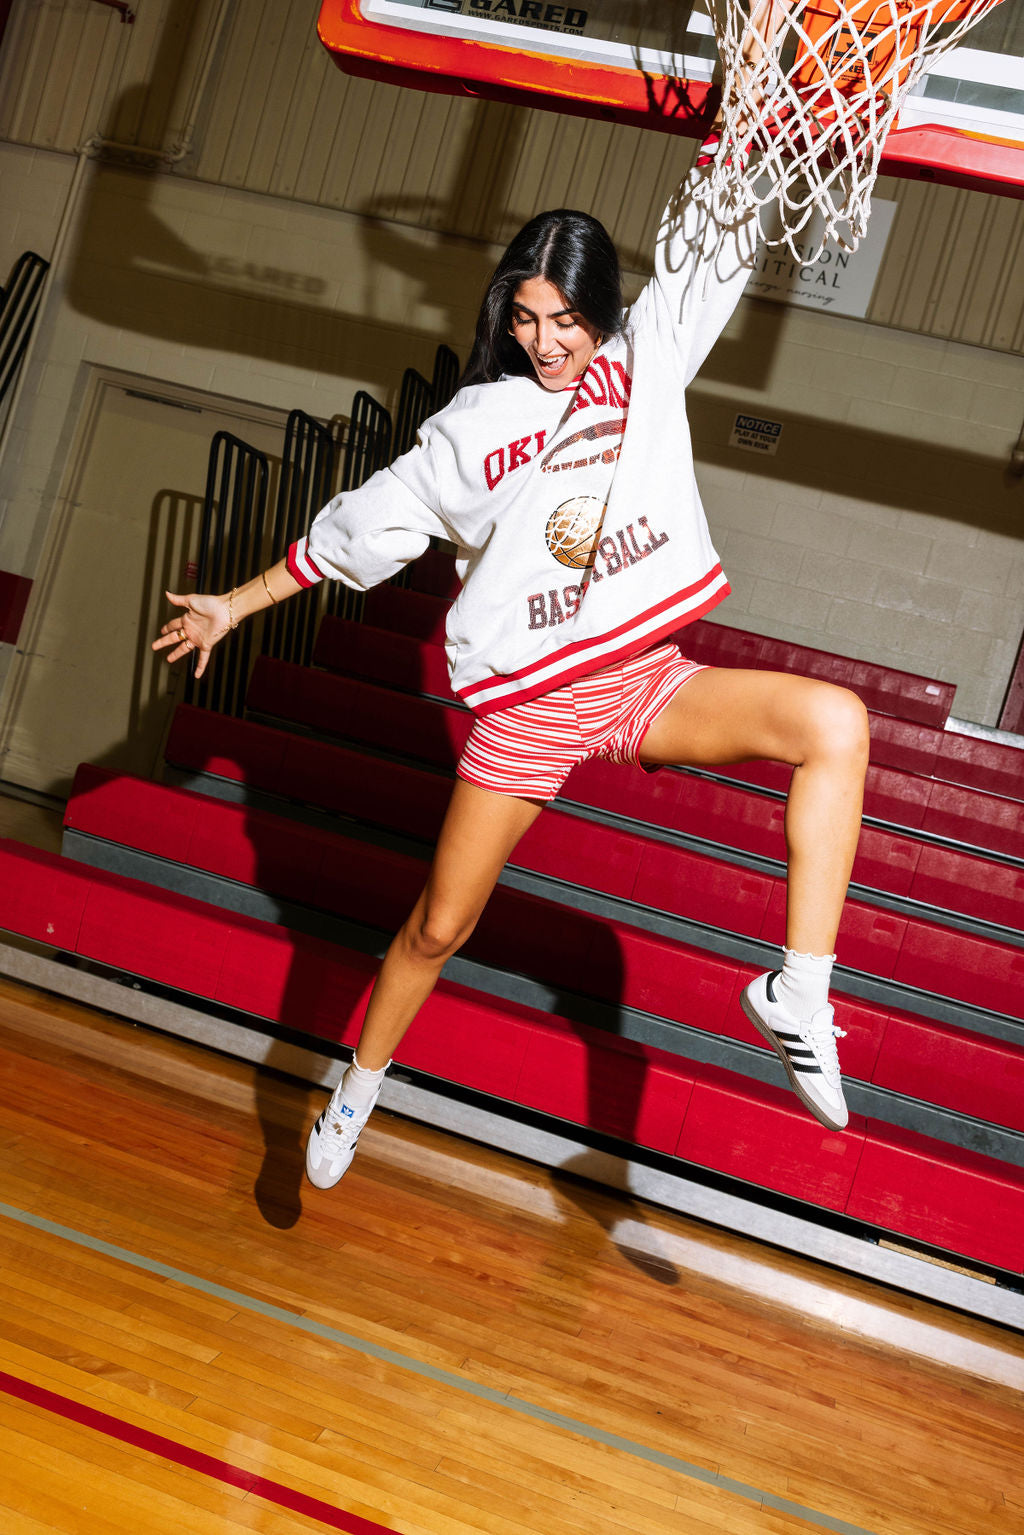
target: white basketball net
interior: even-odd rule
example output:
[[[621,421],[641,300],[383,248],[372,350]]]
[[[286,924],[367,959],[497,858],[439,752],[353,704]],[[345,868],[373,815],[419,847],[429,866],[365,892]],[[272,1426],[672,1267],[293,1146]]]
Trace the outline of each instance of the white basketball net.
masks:
[[[796,260],[815,261],[830,235],[846,250],[855,250],[868,222],[871,195],[887,135],[905,99],[921,76],[1001,0],[708,0],[724,70],[721,139],[705,195],[723,223],[756,210],[766,245],[787,248]],[[771,203],[770,220],[761,216]],[[823,234],[815,214],[825,220]]]

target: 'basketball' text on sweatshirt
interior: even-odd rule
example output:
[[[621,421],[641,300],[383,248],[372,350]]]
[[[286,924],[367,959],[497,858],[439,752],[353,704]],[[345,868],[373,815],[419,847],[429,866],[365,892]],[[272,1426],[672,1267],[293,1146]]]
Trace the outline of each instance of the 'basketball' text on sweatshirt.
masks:
[[[622,333],[602,344],[574,389],[548,392],[532,373],[467,387],[422,426],[416,446],[358,488],[334,497],[288,554],[289,570],[305,587],[327,577],[364,591],[396,574],[437,536],[455,544],[462,588],[448,615],[446,647],[453,692],[480,715],[532,698],[647,648],[713,608],[730,590],[711,540],[696,483],[683,394],[735,307],[753,264],[757,228],[753,217],[723,229],[691,195],[704,172],[695,169],[670,205],[659,228],[654,276],[628,311]]]

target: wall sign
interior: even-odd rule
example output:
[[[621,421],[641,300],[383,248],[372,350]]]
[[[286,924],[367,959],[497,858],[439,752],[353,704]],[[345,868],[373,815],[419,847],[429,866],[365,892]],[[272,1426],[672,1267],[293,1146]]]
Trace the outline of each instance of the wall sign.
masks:
[[[795,260],[788,250],[769,248],[759,240],[754,270],[745,287],[745,295],[849,316],[864,317],[867,312],[897,206],[895,202],[874,200],[867,231],[856,252],[845,251],[830,239],[816,261],[805,263]],[[805,239],[797,246],[810,252],[818,246],[823,222],[818,214],[809,219]],[[776,212],[770,204],[761,211],[762,222],[770,235]]]
[[[735,418],[731,435],[729,441],[730,445],[762,454],[775,455],[783,428],[783,423],[752,415],[738,413]]]

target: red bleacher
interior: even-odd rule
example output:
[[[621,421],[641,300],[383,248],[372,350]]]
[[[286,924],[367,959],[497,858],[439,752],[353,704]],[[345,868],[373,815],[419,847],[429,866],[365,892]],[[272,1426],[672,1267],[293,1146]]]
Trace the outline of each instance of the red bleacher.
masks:
[[[290,821],[269,813],[85,766],[78,771],[65,822],[75,831],[260,888],[273,895],[390,930],[401,921],[421,888],[427,870],[426,852],[419,858]],[[738,992],[754,972],[750,967],[591,913],[560,912],[553,926],[548,904],[520,891],[502,889],[484,915],[466,953],[508,957],[504,934],[514,931],[517,970],[554,983],[564,975],[567,948],[587,959],[586,991],[684,1025],[722,1034],[767,1049],[738,1006]],[[843,1004],[845,1064],[855,1077],[906,1094],[915,1089],[913,1044],[928,1056],[929,1101],[967,1113],[998,1104],[998,1122],[1024,1132],[1024,1050],[849,997]],[[655,884],[642,886],[644,856],[654,848],[671,856],[678,851],[615,832],[596,840],[592,859],[582,868],[578,862],[580,837],[609,832],[554,811],[537,823],[512,856],[515,865],[636,900],[651,908],[670,909]],[[754,922],[741,900],[716,910],[716,923],[736,931],[758,930],[764,903],[759,889]],[[403,810],[414,804],[420,776],[403,767]],[[431,793],[422,810],[429,826],[441,808]],[[676,887],[670,871],[668,896]],[[380,763],[384,776],[394,764]],[[417,829],[407,818],[402,829]]]
[[[869,709],[898,719],[941,727],[948,718],[955,693],[955,685],[878,664],[854,660],[814,648],[741,631],[704,618],[686,626],[684,653],[706,664],[793,672],[846,686],[857,692]],[[434,549],[416,563],[412,571],[413,591],[380,585],[368,594],[365,617],[370,624],[438,643],[444,638],[443,615],[458,589],[452,558]]]
[[[623,1041],[507,1001],[496,1002],[443,981],[408,1035],[398,1057],[404,1064],[446,1078],[457,1064],[457,1080],[464,1086],[583,1122],[695,1163],[1017,1273],[1024,1273],[1024,1171],[884,1124],[856,1118],[841,1137],[824,1130],[799,1110],[789,1094]],[[166,985],[180,985],[186,974],[193,993],[316,1036],[351,1043],[373,970],[370,959],[321,940],[267,924],[10,843],[0,842],[0,927]],[[540,1079],[553,1080],[547,1061],[563,1065],[566,1090],[555,1101]],[[635,1096],[628,1120],[622,1117],[623,1082],[629,1080]]]
[[[1024,843],[1024,786],[1017,749],[944,731],[952,687],[699,622],[685,632],[686,651],[699,659],[795,669],[854,687],[875,712],[865,828],[841,932],[840,959],[890,996],[885,1003],[839,993],[843,1070],[877,1108],[839,1137],[823,1130],[784,1088],[760,1082],[751,1067],[768,1049],[738,1006],[754,962],[727,957],[709,937],[728,935],[745,955],[781,941],[785,916],[783,805],[790,769],[778,764],[742,764],[719,775],[673,769],[648,776],[594,761],[575,770],[565,792],[574,810],[547,810],[512,855],[512,874],[531,888],[500,886],[466,949],[482,990],[444,981],[403,1043],[398,1059],[408,1067],[567,1121],[981,1263],[1024,1274],[1024,1174],[1018,1166],[877,1118],[887,1100],[980,1121],[997,1137],[1024,1134],[1024,958],[1021,946]],[[68,805],[68,835],[133,858],[217,877],[217,905],[10,844],[0,844],[0,924],[29,939],[310,1036],[352,1044],[376,961],[321,935],[334,922],[382,937],[402,920],[421,886],[471,717],[451,700],[440,634],[452,562],[430,555],[418,567],[419,592],[379,587],[366,598],[366,624],[326,620],[317,639],[316,670],[261,658],[252,676],[245,722],[181,706],[167,743],[167,762],[195,782],[178,790],[84,766]],[[485,977],[518,975],[525,996],[573,993],[572,1018],[489,994]],[[232,912],[230,891],[258,890],[288,908],[290,927]],[[600,1025],[620,1008],[639,1018],[665,1048],[624,1039]],[[701,1038],[731,1069],[689,1058],[687,1042]],[[200,792],[204,785],[237,795],[262,794],[261,808]],[[412,840],[384,846],[370,829]]]
[[[317,665],[450,701],[447,668],[442,651],[446,603],[427,594],[380,586],[367,594],[364,624],[328,618],[319,630],[315,655]],[[907,686],[912,701],[926,679],[880,667],[869,669],[885,676],[885,684],[855,686],[871,713],[871,762],[877,767],[890,767],[903,773],[958,784],[991,794],[1024,801],[1024,766],[1019,748],[977,737],[958,734],[942,729],[949,705],[934,721],[915,714],[894,716],[878,708],[879,699],[895,706],[899,686]],[[728,647],[695,642],[696,631],[719,631],[723,627],[700,619],[676,635],[683,650],[694,659],[713,665],[748,664],[731,658]],[[830,674],[823,666],[818,673],[801,664],[800,647],[778,644],[778,654],[766,651],[759,669],[790,670],[853,686],[844,676]],[[777,643],[757,639],[761,648]]]
[[[261,715],[281,718],[382,751],[405,752],[412,741],[417,759],[452,770],[468,734],[472,719],[467,713],[429,699],[399,695],[385,687],[307,670],[261,657],[252,676],[249,705]],[[622,767],[595,760],[580,765],[571,775],[563,795],[569,800],[746,852],[779,860],[784,859],[783,804],[736,785],[673,770],[640,775]],[[924,844],[918,838],[868,825],[862,831],[854,872],[855,882],[1005,926],[1024,928],[1024,905],[1019,898],[1024,872],[974,853]],[[972,825],[977,829],[978,846],[1008,851],[1015,840],[1000,834],[987,839],[993,823],[985,818],[993,797],[974,795]],[[177,716],[172,743],[197,728],[201,742],[205,716],[200,712],[195,720]],[[1024,808],[1013,804],[1013,823],[1024,851]],[[922,821],[929,806],[910,800]],[[875,796],[868,792],[867,812],[878,808]],[[1005,819],[996,821],[996,831],[1006,834]]]
[[[577,819],[553,809],[526,835],[513,856],[512,862],[697,921],[780,944],[784,935],[784,881],[687,850]],[[1024,990],[1020,987],[1024,954],[1012,945],[969,933],[954,933],[934,922],[878,910],[859,900],[847,902],[839,934],[846,965],[1011,1016],[1024,1018]],[[366,758],[315,742],[315,756],[332,798],[320,808],[338,808],[358,801],[362,816],[430,839],[436,834],[446,799],[445,789],[435,777],[380,759],[368,771]],[[215,751],[216,770],[204,758],[203,724],[191,714],[172,730],[167,752],[174,764],[241,780],[243,768],[231,766],[222,751]],[[247,752],[246,782],[270,792],[281,792],[286,783],[295,795],[297,782],[310,787],[309,773],[267,775]],[[291,743],[291,762],[302,756],[304,743]],[[273,763],[281,761],[276,741],[270,751]],[[420,790],[427,796],[425,812],[417,806]],[[195,752],[197,722],[201,735]],[[242,733],[236,723],[230,733]]]

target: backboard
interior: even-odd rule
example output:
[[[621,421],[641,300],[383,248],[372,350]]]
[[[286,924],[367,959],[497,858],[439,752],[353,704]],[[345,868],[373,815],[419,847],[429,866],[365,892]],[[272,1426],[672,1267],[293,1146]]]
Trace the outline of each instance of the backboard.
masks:
[[[700,137],[715,105],[718,62],[711,22],[703,7],[680,0],[580,0],[579,4],[556,4],[543,0],[323,0],[319,21],[320,38],[343,71],[426,90],[523,103]],[[1024,8],[1015,4],[998,7],[968,35],[971,46],[954,48],[916,88],[886,144],[882,173],[981,189],[1024,198]]]

